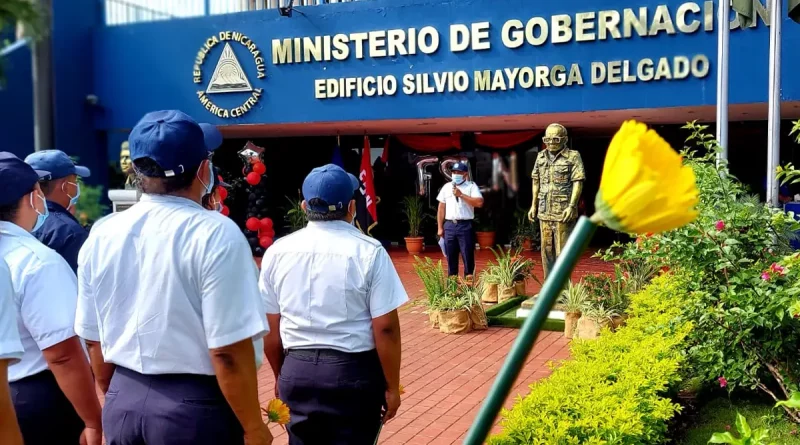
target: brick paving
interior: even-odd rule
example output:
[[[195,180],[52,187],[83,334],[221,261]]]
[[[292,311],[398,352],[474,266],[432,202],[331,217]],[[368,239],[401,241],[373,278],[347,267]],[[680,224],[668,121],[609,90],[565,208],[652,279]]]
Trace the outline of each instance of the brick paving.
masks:
[[[397,417],[386,424],[381,435],[381,444],[390,445],[399,444],[432,445],[461,443],[496,375],[517,333],[515,329],[497,328],[461,335],[447,335],[431,328],[419,299],[422,295],[422,285],[413,270],[413,258],[403,250],[391,250],[391,255],[403,283],[412,300],[400,310],[403,353],[401,381],[406,391]],[[538,340],[506,404],[509,408],[516,397],[527,394],[530,383],[549,375],[548,362],[566,359],[569,355],[568,344],[560,332],[544,332]],[[274,378],[266,362],[259,373],[259,390],[261,402],[265,403],[273,397]],[[612,270],[609,265],[585,255],[572,277],[576,279],[587,273]],[[490,251],[477,251],[476,256],[476,269],[480,271],[493,256]],[[276,439],[274,445],[288,444],[287,436],[278,426],[272,426]],[[443,258],[437,246],[428,246],[426,253],[434,259]],[[532,254],[537,266],[534,273],[541,278],[540,255]],[[532,281],[527,284],[529,294],[537,292],[539,285]]]

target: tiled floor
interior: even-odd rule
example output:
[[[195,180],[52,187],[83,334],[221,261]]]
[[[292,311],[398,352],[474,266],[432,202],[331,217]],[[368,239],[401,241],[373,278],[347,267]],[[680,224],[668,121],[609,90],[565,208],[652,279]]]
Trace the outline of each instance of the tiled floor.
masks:
[[[516,335],[518,330],[500,328],[460,335],[446,335],[430,328],[423,307],[417,301],[402,307],[400,314],[403,349],[401,380],[406,389],[398,416],[387,424],[382,431],[380,444],[411,444],[416,445],[461,443],[494,379]],[[546,362],[568,358],[568,344],[561,333],[547,332],[541,334],[506,405],[511,405],[515,396],[527,394],[530,383],[549,374]],[[392,258],[409,295],[414,299],[422,297],[422,286],[413,270],[413,258],[403,250],[391,251]],[[263,403],[273,398],[274,379],[266,363],[259,373],[260,397]],[[608,264],[586,256],[575,271],[575,279],[586,273],[611,270]],[[491,251],[479,251],[477,255],[477,269],[481,270],[492,257]],[[287,434],[277,427],[272,428],[276,436],[275,445],[287,444]],[[430,255],[435,259],[442,257],[436,246],[429,247]],[[538,291],[538,285],[533,282],[528,284],[529,294]],[[541,262],[540,255],[534,255],[537,265]],[[541,266],[534,272],[541,278]]]

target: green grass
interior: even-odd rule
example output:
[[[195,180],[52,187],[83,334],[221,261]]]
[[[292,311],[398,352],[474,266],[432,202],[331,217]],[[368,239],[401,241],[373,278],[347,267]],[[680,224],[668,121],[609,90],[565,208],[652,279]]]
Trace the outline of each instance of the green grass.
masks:
[[[738,437],[734,426],[735,418],[737,411],[745,416],[752,429],[766,427],[769,431],[769,441],[777,444],[788,445],[800,445],[800,425],[794,424],[783,415],[781,410],[772,408],[773,404],[764,401],[744,400],[730,400],[726,398],[720,398],[711,401],[700,409],[693,425],[689,428],[684,437],[677,439],[675,443],[679,445],[705,445],[713,433],[726,431],[726,426],[730,428],[731,433]]]

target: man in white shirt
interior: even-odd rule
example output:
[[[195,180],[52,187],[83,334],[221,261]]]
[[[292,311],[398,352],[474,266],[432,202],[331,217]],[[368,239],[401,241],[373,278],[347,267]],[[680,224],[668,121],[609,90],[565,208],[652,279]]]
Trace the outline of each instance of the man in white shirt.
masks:
[[[6,445],[23,445],[22,439],[14,409],[10,396],[8,382],[8,366],[19,362],[23,355],[24,350],[18,332],[16,316],[16,308],[13,302],[13,287],[9,270],[5,261],[0,260],[0,443]]]
[[[392,418],[400,405],[399,378],[401,355],[400,328],[397,309],[409,299],[388,254],[378,241],[363,234],[353,225],[356,209],[354,193],[360,185],[355,177],[337,166],[331,164],[312,170],[303,183],[303,208],[310,220],[307,227],[277,241],[263,256],[260,283],[271,331],[265,339],[265,352],[276,378],[276,391],[291,410],[291,419],[288,429],[291,445],[373,445],[382,423]]]
[[[20,429],[26,445],[74,445],[80,440],[93,445],[100,445],[102,438],[101,413],[92,375],[83,345],[74,330],[77,289],[76,278],[68,264],[59,254],[41,243],[30,233],[41,227],[49,214],[45,198],[37,181],[48,172],[37,171],[11,153],[0,152],[0,256],[8,266],[13,286],[12,297],[15,308],[17,327],[24,352],[20,361],[9,367],[10,390]]]
[[[258,290],[257,274],[247,241],[234,222],[219,213],[206,211],[200,204],[203,197],[212,191],[214,169],[209,159],[212,148],[205,144],[203,130],[193,119],[178,110],[148,112],[133,129],[128,139],[138,185],[143,193],[140,202],[123,212],[115,213],[97,222],[79,255],[79,295],[75,330],[87,341],[95,374],[106,393],[103,420],[108,445],[143,443],[179,445],[269,445],[273,440],[260,413],[253,341],[268,331]]]
[[[469,180],[469,169],[465,162],[455,162],[451,169],[452,181],[445,184],[440,191],[437,198],[439,203],[437,215],[439,237],[444,237],[449,276],[458,276],[458,257],[460,252],[464,263],[464,277],[470,277],[474,272],[474,257],[475,241],[472,223],[474,216],[474,208],[479,208],[483,206],[484,200],[477,184]]]

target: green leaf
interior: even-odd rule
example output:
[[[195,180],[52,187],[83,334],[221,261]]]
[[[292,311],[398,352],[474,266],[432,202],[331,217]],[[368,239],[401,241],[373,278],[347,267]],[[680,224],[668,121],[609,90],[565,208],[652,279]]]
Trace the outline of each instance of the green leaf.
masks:
[[[740,444],[741,442],[740,440],[733,437],[731,433],[726,432],[724,433],[714,433],[708,443],[723,444]]]
[[[786,407],[794,409],[800,409],[800,392],[794,392],[789,399],[785,401],[781,401],[776,404],[776,407]]]
[[[750,438],[752,432],[750,427],[745,417],[738,412],[736,418],[735,426],[740,435],[744,439]]]

